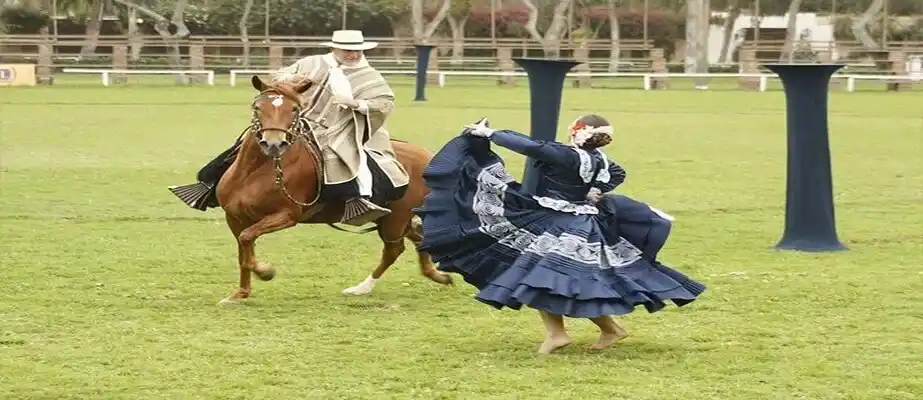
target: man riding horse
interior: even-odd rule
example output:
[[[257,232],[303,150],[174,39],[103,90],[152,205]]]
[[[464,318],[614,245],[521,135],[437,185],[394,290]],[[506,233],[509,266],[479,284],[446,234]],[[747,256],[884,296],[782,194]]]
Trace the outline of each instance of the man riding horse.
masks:
[[[394,94],[382,75],[370,66],[362,52],[377,47],[377,43],[365,41],[361,31],[351,30],[334,31],[331,41],[322,44],[332,49],[330,53],[305,57],[275,73],[273,82],[312,82],[311,87],[302,94],[306,107],[301,116],[308,125],[323,152],[324,184],[321,196],[323,203],[345,205],[341,222],[357,226],[374,221],[390,213],[386,205],[402,196],[409,182],[409,175],[396,158],[385,123],[394,108]],[[172,192],[191,207],[203,211],[211,207],[218,207],[216,188],[222,176],[234,161],[243,137],[200,170],[195,184],[169,187]]]

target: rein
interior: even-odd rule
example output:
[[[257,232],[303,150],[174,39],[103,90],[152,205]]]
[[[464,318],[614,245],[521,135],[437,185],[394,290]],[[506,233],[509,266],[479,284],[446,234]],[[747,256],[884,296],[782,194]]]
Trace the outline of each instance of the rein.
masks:
[[[258,136],[267,131],[281,131],[290,139],[302,140],[308,152],[315,161],[317,186],[315,199],[307,203],[301,202],[291,196],[284,183],[284,171],[281,164],[282,155],[272,157],[273,165],[276,172],[275,183],[282,193],[293,203],[305,208],[310,208],[320,200],[324,179],[324,167],[322,151],[313,134],[312,124],[326,129],[328,127],[324,124],[305,117],[310,110],[304,110],[300,103],[294,112],[296,116],[288,128],[266,128],[261,126],[257,110],[254,106],[252,122],[249,129],[254,135]],[[356,231],[344,229],[328,222],[328,226],[341,231],[357,234],[363,234],[375,231],[378,227],[374,226]],[[260,93],[258,97],[270,92],[285,95],[275,90],[269,89]],[[385,242],[392,243],[404,240],[403,236],[399,239]]]
[[[276,172],[275,182],[277,186],[289,201],[302,207],[310,207],[314,205],[320,200],[323,183],[324,173],[323,160],[319,146],[313,139],[309,123],[317,123],[301,115],[301,106],[299,105],[295,111],[296,116],[288,128],[270,128],[262,127],[255,107],[252,120],[249,129],[251,133],[258,136],[267,131],[279,131],[285,133],[289,140],[302,140],[310,156],[314,159],[317,178],[317,188],[315,198],[307,203],[299,201],[292,196],[284,184],[284,171],[281,164],[282,155],[272,157],[273,166]],[[277,92],[271,89],[260,93],[260,97],[268,92]]]

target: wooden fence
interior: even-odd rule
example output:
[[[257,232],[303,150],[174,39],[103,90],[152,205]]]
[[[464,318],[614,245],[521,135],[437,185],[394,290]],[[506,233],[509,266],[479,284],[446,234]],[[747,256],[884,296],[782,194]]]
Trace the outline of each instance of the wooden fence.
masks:
[[[116,69],[207,69],[219,72],[243,68],[260,68],[277,69],[301,57],[326,51],[321,45],[330,38],[318,37],[252,36],[246,39],[233,36],[193,36],[179,40],[166,40],[159,36],[103,36],[96,39],[78,35],[45,36],[33,35],[0,35],[0,58],[8,62],[24,62],[36,64],[39,81],[50,81],[55,71],[68,67],[110,67]],[[426,43],[435,47],[430,63],[431,70],[510,71],[514,69],[513,57],[544,57],[545,51],[539,44],[527,39],[485,39],[469,38],[459,44],[449,40],[436,40]],[[366,40],[380,43],[377,48],[366,52],[367,56],[380,69],[413,69],[415,64],[414,42],[408,39],[371,37]],[[618,43],[619,65],[623,70],[648,71],[665,70],[663,50],[652,47],[651,41],[627,40]],[[561,43],[559,58],[585,61],[578,71],[609,70],[612,42],[591,40],[579,44]],[[95,47],[92,53],[81,55],[81,47],[92,43]]]
[[[301,57],[326,51],[322,45],[329,37],[285,36],[192,36],[177,40],[163,38],[159,36],[102,36],[95,38],[79,35],[0,35],[0,63],[35,63],[39,82],[50,82],[55,72],[67,67],[106,67],[116,69],[177,69],[212,70],[220,73],[233,69],[277,69]],[[515,70],[514,57],[545,57],[545,49],[529,38],[466,38],[461,43],[440,37],[427,43],[435,47],[429,66],[430,70],[498,72],[506,72]],[[584,61],[574,72],[610,72],[663,73],[669,71],[664,49],[654,47],[651,40],[621,40],[614,46],[610,40],[587,40],[579,43],[564,40],[559,47],[559,58]],[[818,61],[830,61],[835,51],[837,60],[876,73],[901,74],[908,55],[923,54],[923,42],[890,42],[881,50],[866,50],[857,42],[842,41],[823,45],[811,44]],[[415,67],[414,41],[408,38],[368,37],[368,41],[378,42],[380,46],[365,53],[380,70],[407,70]],[[733,68],[742,73],[756,73],[761,63],[778,61],[784,41],[764,40],[747,42],[738,49],[739,64]],[[81,55],[81,49],[88,44],[95,45],[93,51]],[[507,84],[513,77],[504,77],[499,80]],[[581,83],[590,84],[587,77]]]

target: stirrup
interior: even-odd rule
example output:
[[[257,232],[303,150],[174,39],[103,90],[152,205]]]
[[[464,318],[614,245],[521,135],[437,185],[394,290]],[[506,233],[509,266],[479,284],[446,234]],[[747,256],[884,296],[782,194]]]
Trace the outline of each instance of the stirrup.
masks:
[[[344,208],[343,216],[340,222],[346,224],[356,226],[361,226],[374,221],[391,213],[391,210],[376,205],[364,197],[356,197],[347,201]]]
[[[190,207],[201,211],[205,211],[208,205],[207,203],[208,195],[212,188],[212,186],[202,182],[197,182],[193,184],[183,185],[178,185],[167,187],[171,192]]]

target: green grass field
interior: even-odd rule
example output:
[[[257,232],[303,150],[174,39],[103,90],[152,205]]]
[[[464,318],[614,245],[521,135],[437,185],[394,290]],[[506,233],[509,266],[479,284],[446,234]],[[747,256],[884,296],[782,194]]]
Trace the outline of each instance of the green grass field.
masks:
[[[304,225],[260,238],[257,256],[278,268],[273,282],[255,282],[253,297],[245,304],[225,308],[215,305],[237,285],[237,249],[219,210],[192,211],[166,190],[167,185],[193,182],[196,170],[231,143],[249,120],[250,85],[181,88],[162,82],[102,88],[95,78],[48,87],[0,89],[0,265],[0,398],[409,399],[596,399],[917,399],[923,392],[923,310],[923,93],[833,92],[830,102],[830,127],[838,233],[850,252],[809,254],[773,251],[783,228],[785,165],[784,99],[781,92],[593,90],[565,89],[561,127],[585,111],[602,113],[617,125],[617,137],[606,151],[629,171],[627,181],[618,191],[661,208],[679,218],[661,259],[710,287],[696,303],[650,315],[641,309],[622,319],[632,336],[607,351],[585,350],[597,338],[595,328],[586,320],[567,321],[575,344],[548,358],[533,354],[544,333],[535,311],[496,311],[472,299],[474,289],[462,282],[445,288],[420,277],[414,254],[406,251],[369,297],[343,297],[339,291],[360,282],[376,264],[381,248],[376,236],[346,234],[322,225]],[[464,125],[486,114],[495,126],[528,130],[528,89],[501,88],[485,84],[428,89],[428,103],[412,103],[412,86],[406,81],[396,85],[399,107],[389,122],[393,136],[436,150]],[[512,172],[521,172],[522,158],[502,149]]]

